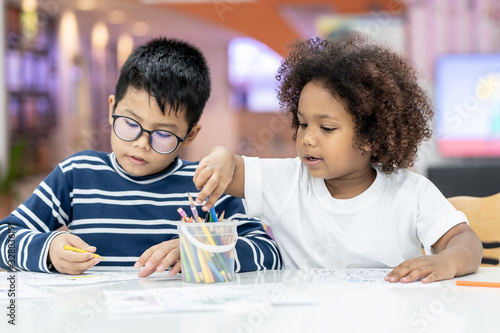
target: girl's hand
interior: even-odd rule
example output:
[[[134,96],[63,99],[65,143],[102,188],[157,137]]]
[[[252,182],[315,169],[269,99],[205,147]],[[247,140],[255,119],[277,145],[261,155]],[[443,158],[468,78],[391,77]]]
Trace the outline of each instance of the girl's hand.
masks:
[[[58,272],[66,274],[77,275],[81,274],[91,267],[92,267],[101,262],[99,258],[94,257],[93,252],[97,251],[95,246],[90,246],[77,236],[66,233],[64,233],[55,237],[50,244],[48,261],[51,263]],[[64,249],[64,245],[68,245],[88,251],[90,253],[79,253]]]
[[[428,255],[406,261],[397,266],[394,270],[385,277],[385,280],[391,282],[398,282],[407,283],[421,280],[422,283],[427,283],[454,278],[457,274],[457,270],[453,262],[446,258],[444,254]]]
[[[236,159],[233,153],[224,147],[215,147],[209,154],[200,160],[198,168],[196,170],[193,180],[196,187],[201,190],[196,199],[196,203],[200,204],[208,198],[207,202],[202,207],[203,211],[207,211],[214,205],[217,200],[224,192],[233,179],[236,165]]]
[[[165,271],[169,266],[173,266],[169,271],[169,275],[172,276],[176,275],[181,270],[181,266],[179,244],[179,239],[171,239],[173,240],[166,241],[151,247],[144,252],[134,265],[134,268],[141,269],[138,274],[138,277],[142,278],[150,275],[156,271],[161,272]]]

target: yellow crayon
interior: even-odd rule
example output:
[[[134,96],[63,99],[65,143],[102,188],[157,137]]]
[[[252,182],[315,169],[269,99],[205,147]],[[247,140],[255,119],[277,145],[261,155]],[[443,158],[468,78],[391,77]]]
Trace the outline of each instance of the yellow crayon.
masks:
[[[68,245],[64,245],[64,250],[69,250],[74,252],[83,253],[91,253],[91,252],[74,247]],[[95,258],[98,258],[104,260],[106,259],[95,253],[92,253]]]

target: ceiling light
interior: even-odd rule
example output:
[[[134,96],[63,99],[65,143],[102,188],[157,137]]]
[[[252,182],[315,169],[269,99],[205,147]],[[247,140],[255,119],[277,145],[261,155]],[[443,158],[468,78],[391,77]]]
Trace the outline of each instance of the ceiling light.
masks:
[[[37,10],[37,0],[23,0],[21,5],[22,11],[27,12],[33,12]]]
[[[107,21],[112,24],[120,24],[126,21],[126,13],[122,10],[111,10],[107,15]]]
[[[99,22],[94,25],[94,26],[92,30],[91,40],[92,46],[96,48],[97,49],[105,49],[106,46],[109,40],[109,35],[107,27],[103,22]]]
[[[78,0],[76,3],[75,7],[80,10],[84,11],[88,11],[95,10],[97,7],[97,0]]]

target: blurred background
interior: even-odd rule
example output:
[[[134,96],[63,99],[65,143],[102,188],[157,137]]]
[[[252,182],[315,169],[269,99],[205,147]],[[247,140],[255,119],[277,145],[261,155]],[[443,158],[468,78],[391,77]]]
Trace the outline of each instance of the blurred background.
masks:
[[[280,113],[275,92],[275,76],[287,46],[293,39],[318,36],[332,38],[354,29],[366,33],[379,42],[388,44],[409,58],[419,71],[422,85],[428,92],[435,104],[434,137],[422,146],[413,170],[430,178],[446,196],[461,195],[489,195],[500,191],[500,0],[134,0],[2,0],[1,4],[0,51],[0,219],[28,197],[42,179],[65,157],[84,149],[110,151],[107,97],[113,93],[120,67],[133,48],[157,36],[175,37],[196,44],[206,55],[211,71],[213,90],[201,120],[203,128],[197,139],[182,155],[184,159],[197,160],[213,146],[223,144],[239,154],[266,157],[296,157],[288,119]]]

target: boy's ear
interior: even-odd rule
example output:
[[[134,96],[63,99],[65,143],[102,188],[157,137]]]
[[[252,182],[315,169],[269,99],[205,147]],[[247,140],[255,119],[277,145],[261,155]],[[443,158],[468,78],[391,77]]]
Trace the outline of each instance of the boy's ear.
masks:
[[[202,127],[200,124],[195,124],[184,141],[182,147],[184,148],[188,147],[198,134],[200,131]]]
[[[109,119],[109,123],[112,127],[113,122],[112,113],[113,115],[113,110],[115,103],[115,97],[114,95],[110,95],[108,99],[109,105],[109,113],[108,117]]]

